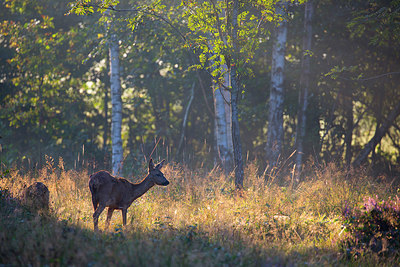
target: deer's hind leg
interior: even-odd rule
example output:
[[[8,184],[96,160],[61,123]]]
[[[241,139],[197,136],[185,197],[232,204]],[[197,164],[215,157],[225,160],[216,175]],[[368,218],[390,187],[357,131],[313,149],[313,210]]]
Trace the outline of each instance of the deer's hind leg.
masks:
[[[97,199],[93,193],[92,194],[92,202],[94,210],[95,212],[97,208],[99,203],[98,199]]]
[[[114,209],[110,207],[108,209],[106,223],[106,230],[108,230],[109,226],[112,216]]]
[[[98,231],[98,220],[100,215],[103,211],[105,209],[105,205],[101,205],[101,203],[96,209],[93,215],[94,229],[96,231]]]

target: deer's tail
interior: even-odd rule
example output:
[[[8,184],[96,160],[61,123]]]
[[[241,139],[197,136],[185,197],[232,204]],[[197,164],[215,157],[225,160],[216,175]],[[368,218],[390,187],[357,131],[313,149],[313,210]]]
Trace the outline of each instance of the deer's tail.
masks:
[[[92,176],[91,174],[89,182],[89,187],[92,197],[92,202],[94,210],[96,210],[98,206],[99,202],[97,189],[96,184],[92,178],[93,174]]]

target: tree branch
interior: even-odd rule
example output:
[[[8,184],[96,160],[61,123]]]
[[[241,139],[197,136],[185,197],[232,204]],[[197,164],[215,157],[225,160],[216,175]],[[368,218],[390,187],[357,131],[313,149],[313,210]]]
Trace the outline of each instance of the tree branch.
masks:
[[[345,78],[347,77],[338,76],[339,79],[351,81],[358,81],[362,82],[371,80],[376,79],[377,79],[387,76],[396,74],[400,74],[400,71],[396,72],[391,72],[378,75],[366,78],[361,79]]]
[[[392,110],[389,114],[385,121],[382,124],[376,131],[374,135],[371,139],[365,146],[354,161],[353,162],[353,166],[356,167],[360,166],[367,158],[369,154],[376,146],[386,134],[390,127],[396,119],[400,114],[400,101]]]
[[[121,9],[118,9],[113,6],[103,7],[101,5],[91,4],[87,4],[85,5],[99,8],[104,8],[104,9],[113,11],[118,12],[136,12],[141,13],[139,12],[146,14],[151,15],[163,21],[169,25],[170,27],[174,29],[185,42],[187,41],[186,37],[182,34],[180,30],[173,25],[168,19],[160,15],[159,15],[153,11],[148,11],[142,8]]]

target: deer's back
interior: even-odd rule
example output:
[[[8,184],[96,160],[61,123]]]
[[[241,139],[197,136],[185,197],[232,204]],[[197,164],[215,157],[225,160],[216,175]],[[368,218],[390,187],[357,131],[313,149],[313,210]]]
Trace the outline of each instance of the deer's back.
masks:
[[[90,176],[89,187],[92,194],[97,198],[99,202],[107,206],[115,208],[120,208],[127,205],[127,201],[129,193],[129,186],[130,182],[123,178],[116,178],[106,171],[100,171]]]
[[[89,187],[92,192],[92,193],[104,186],[111,186],[111,184],[118,182],[116,181],[118,180],[109,173],[110,172],[104,171],[100,171],[95,173],[90,176],[89,185]]]

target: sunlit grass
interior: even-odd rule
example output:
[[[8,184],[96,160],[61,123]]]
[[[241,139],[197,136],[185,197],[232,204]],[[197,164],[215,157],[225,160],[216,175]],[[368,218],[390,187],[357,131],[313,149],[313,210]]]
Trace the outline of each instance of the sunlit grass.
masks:
[[[23,187],[37,180],[45,183],[50,191],[50,215],[43,217],[28,212],[21,208],[4,208],[11,203],[1,204],[0,239],[2,245],[0,249],[0,262],[21,265],[105,265],[111,262],[118,265],[196,265],[203,266],[285,264],[347,264],[351,262],[344,254],[340,244],[346,236],[341,218],[342,209],[345,203],[357,204],[366,196],[373,195],[388,196],[396,192],[388,183],[378,183],[361,171],[343,172],[332,165],[320,170],[314,170],[310,176],[296,188],[292,188],[288,177],[287,187],[279,186],[275,182],[265,183],[254,164],[248,164],[245,174],[245,190],[239,195],[234,190],[233,177],[227,176],[217,168],[210,171],[201,170],[193,171],[184,166],[169,164],[163,170],[170,183],[168,187],[155,187],[132,204],[128,211],[128,226],[122,227],[122,217],[120,211],[114,212],[109,232],[94,234],[92,218],[93,210],[88,184],[89,175],[86,171],[64,170],[62,162],[56,167],[50,162],[47,167],[36,173],[22,175],[17,171],[10,172],[9,176],[0,180],[1,190],[7,189],[13,197],[18,198]],[[391,265],[396,259],[381,259],[365,256],[359,263]],[[106,212],[99,219],[100,230],[104,228]],[[131,180],[137,182],[144,177],[138,177]]]

